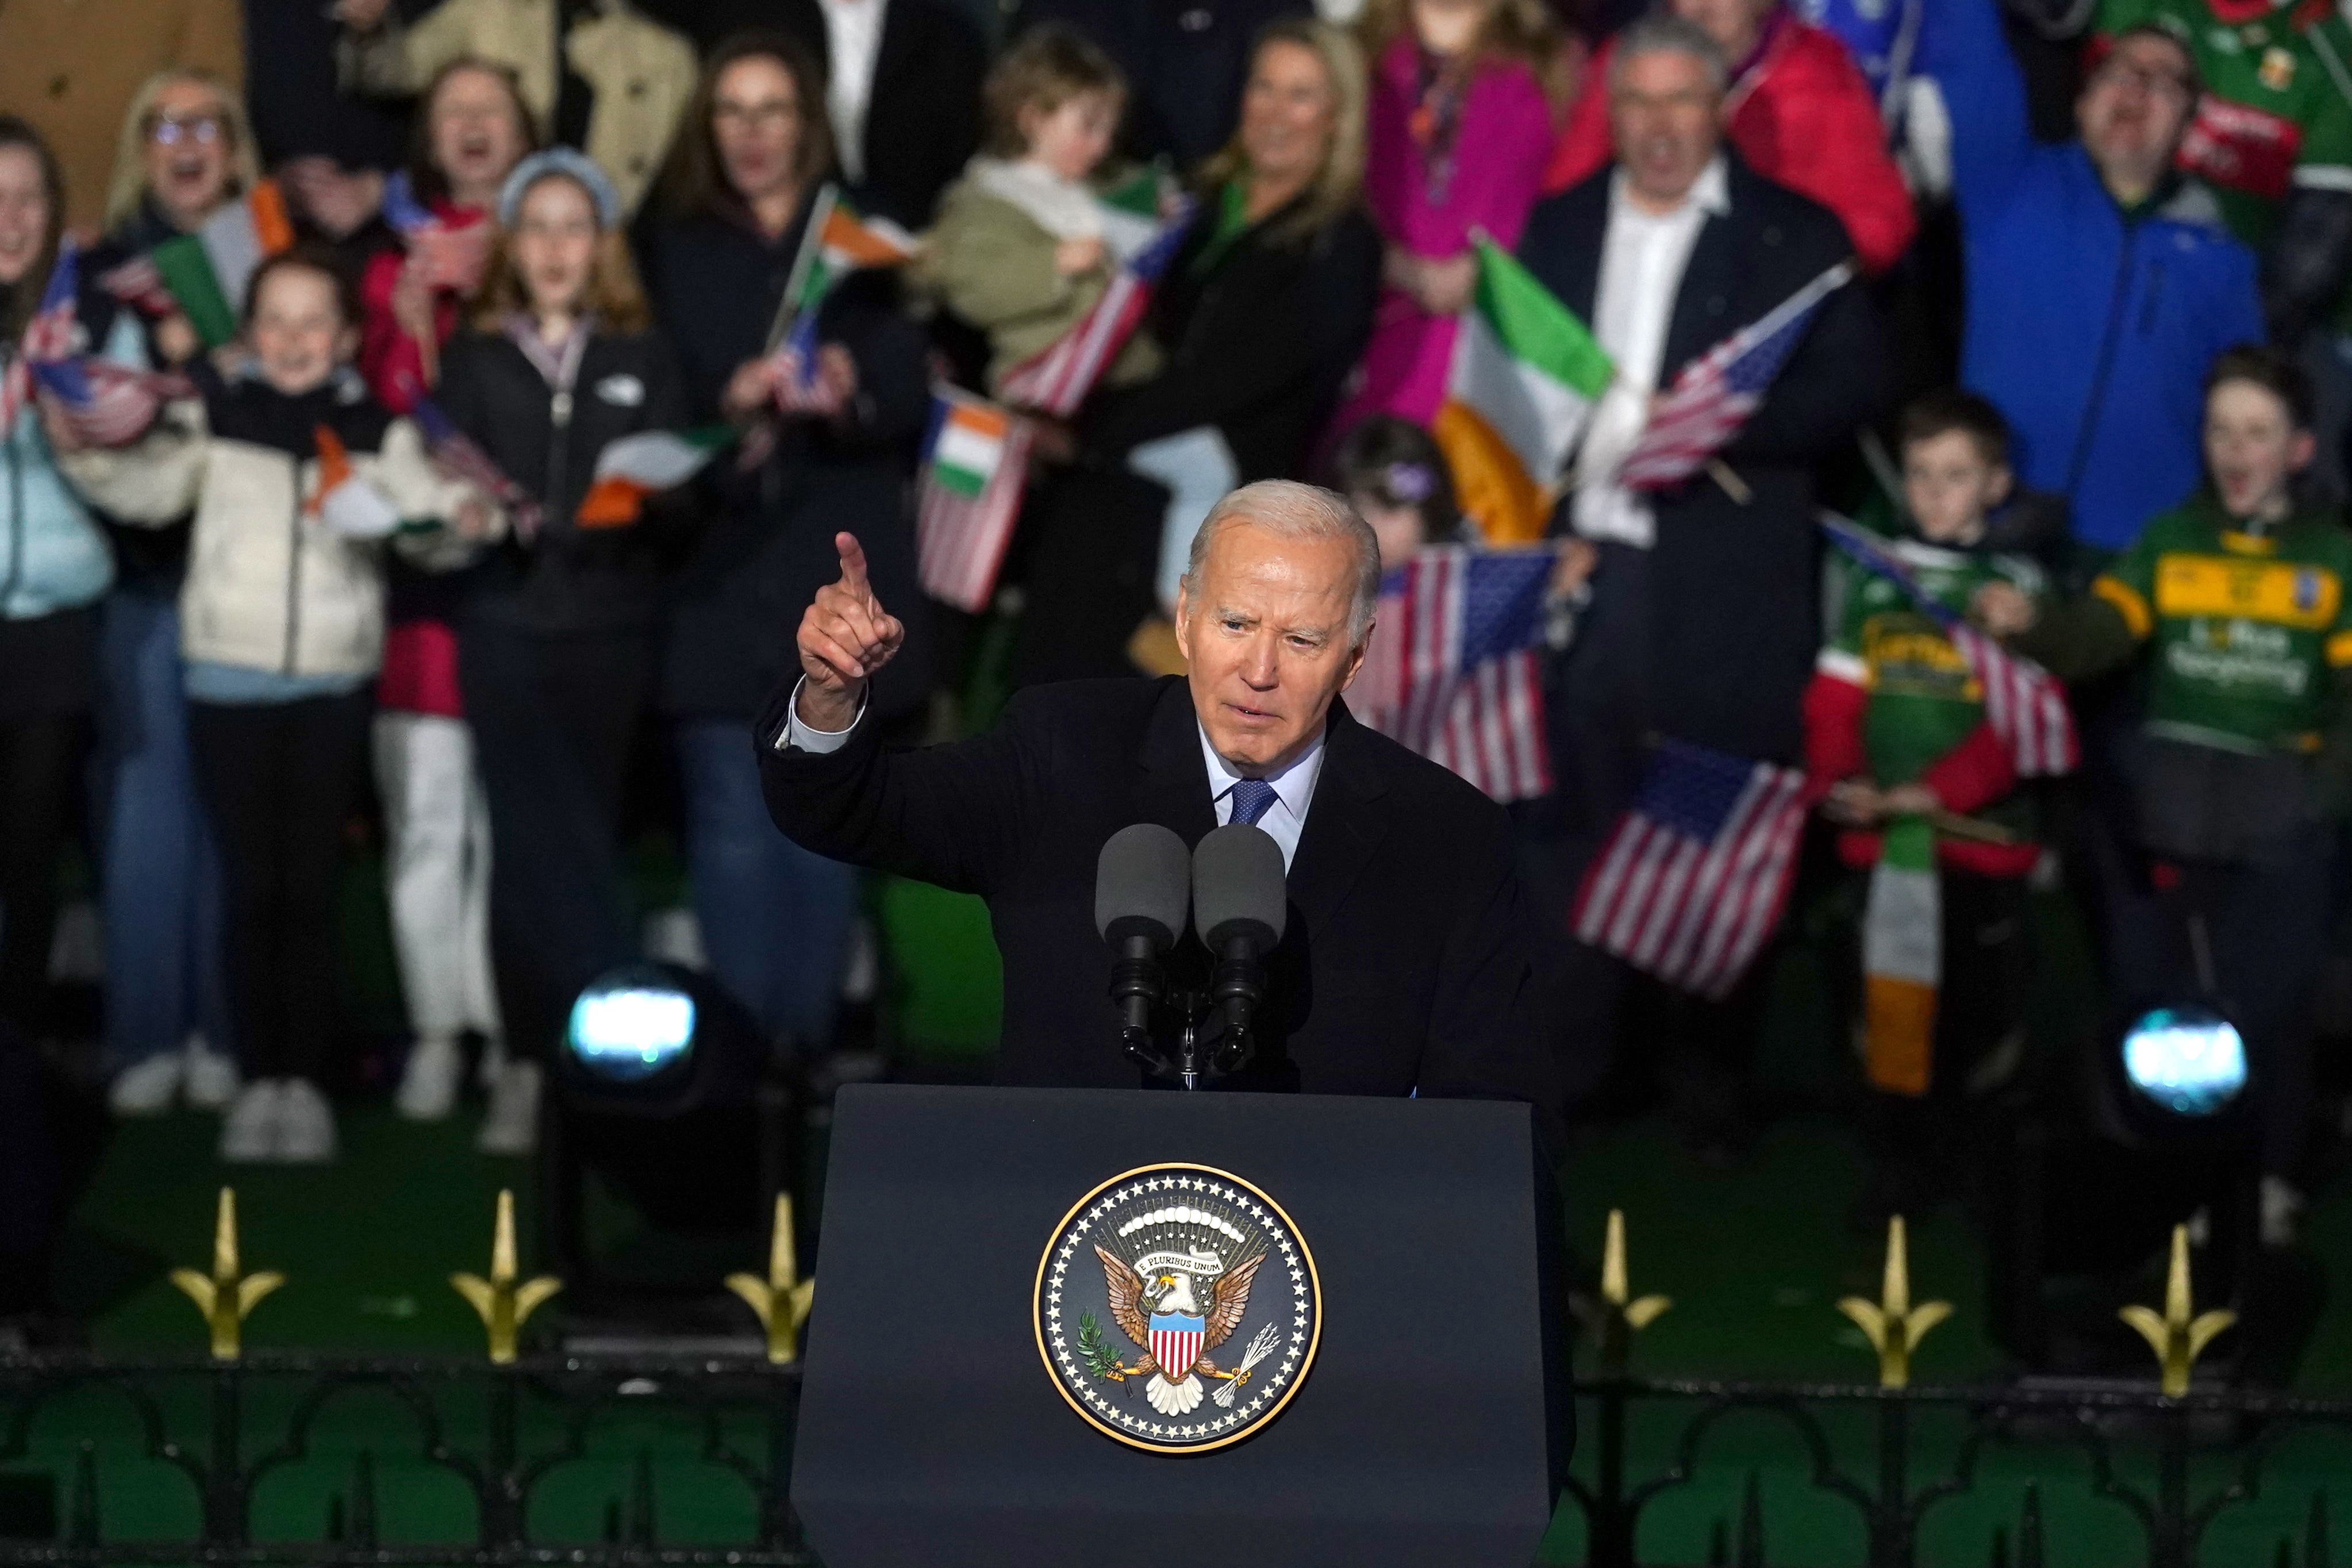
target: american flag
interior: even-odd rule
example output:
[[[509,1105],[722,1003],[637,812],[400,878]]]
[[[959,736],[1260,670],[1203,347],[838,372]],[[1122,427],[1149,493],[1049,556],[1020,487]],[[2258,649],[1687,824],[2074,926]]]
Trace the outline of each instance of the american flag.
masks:
[[[830,417],[840,413],[846,404],[838,388],[821,376],[817,333],[818,311],[813,308],[797,317],[783,341],[771,356],[777,372],[772,397],[775,409],[782,414]]]
[[[1732,756],[1684,742],[1661,739],[1651,752],[1638,793],[1584,878],[1569,921],[1574,936],[1675,987],[1719,1000],[1738,984],[1776,924],[1788,897],[1809,803],[1801,771]]]
[[[194,387],[183,378],[121,365],[81,353],[76,307],[79,286],[79,254],[70,239],[60,246],[38,311],[24,335],[23,358],[32,386],[46,397],[77,439],[85,445],[110,447],[128,446],[146,432],[167,400],[194,395]]]
[[[1770,385],[1828,296],[1854,277],[1852,262],[1833,266],[1766,315],[1734,333],[1684,368],[1652,415],[1643,433],[1619,468],[1618,483],[1636,490],[1662,489],[1687,479],[1728,443],[1762,402]]]
[[[2062,685],[2034,661],[2010,650],[1928,595],[1902,559],[1881,540],[1847,519],[1823,511],[1819,523],[1835,544],[1866,569],[1889,580],[1940,626],[1981,688],[1987,724],[2009,750],[2017,774],[2022,778],[2063,775],[2079,763],[2079,741]]]
[[[97,280],[99,289],[148,317],[160,320],[180,311],[179,303],[171,294],[152,259],[142,253],[102,273]]]
[[[987,401],[944,386],[937,389],[925,444],[917,516],[919,577],[926,593],[943,603],[975,615],[988,606],[1017,520],[1026,481],[1033,427],[1028,422]]]
[[[1193,211],[1188,202],[1163,225],[1156,237],[1118,268],[1101,298],[1074,325],[1047,347],[1006,373],[998,388],[998,395],[1007,403],[1063,418],[1073,415],[1142,321],[1156,285],[1182,243]]]
[[[517,537],[527,542],[536,534],[543,517],[539,500],[509,476],[428,397],[419,394],[409,410],[425,439],[429,458],[450,477],[473,484],[498,501],[504,510]]]
[[[1553,549],[1479,552],[1459,544],[1422,550],[1384,578],[1374,638],[1354,691],[1354,702],[1370,726],[1455,773],[1498,802],[1538,797],[1551,789],[1539,658],[1534,649],[1542,639],[1545,590],[1557,559]]]
[[[492,241],[492,227],[486,218],[456,225],[436,216],[416,197],[406,171],[399,171],[386,179],[381,208],[385,221],[402,237],[411,263],[420,268],[427,287],[467,296],[478,287],[488,263]]]

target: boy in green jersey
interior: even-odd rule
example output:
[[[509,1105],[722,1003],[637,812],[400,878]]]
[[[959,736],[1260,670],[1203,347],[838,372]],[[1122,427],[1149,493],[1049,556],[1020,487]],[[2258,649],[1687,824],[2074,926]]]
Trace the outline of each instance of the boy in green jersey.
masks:
[[[1841,859],[1871,878],[1864,938],[1864,1053],[1872,1101],[1867,1119],[1875,1171],[1857,1218],[1871,1229],[1931,1196],[1965,1091],[1993,1088],[2013,1066],[2022,1040],[2024,879],[2039,857],[2031,802],[2019,792],[2011,752],[1988,724],[1982,686],[1941,625],[1902,585],[1874,571],[1851,573],[1836,634],[1822,653],[1805,700],[1808,769],[1839,834]],[[1979,588],[2000,583],[2032,602],[2046,590],[2042,566],[2019,550],[2006,422],[1987,400],[1957,390],[1919,398],[1902,416],[1904,528],[1889,547],[1916,588],[1948,612],[1964,614]],[[1890,977],[1876,957],[1887,942],[1922,954],[1915,973]]]
[[[2188,999],[2217,1005],[2244,1038],[2261,1128],[2265,1240],[2291,1241],[2301,1199],[2291,1180],[2304,1142],[2311,1077],[2308,1000],[2324,950],[2335,827],[2352,795],[2352,538],[2334,514],[2298,507],[2294,481],[2314,458],[2310,381],[2276,350],[2243,346],[2221,354],[2207,378],[2204,447],[2210,484],[2180,508],[2155,518],[2077,604],[2044,611],[1998,585],[1979,590],[1976,609],[1989,626],[2071,679],[2145,660],[2145,717],[2116,756],[2130,801],[2129,821],[2108,825],[2105,913],[2117,1026],[2152,1006]]]

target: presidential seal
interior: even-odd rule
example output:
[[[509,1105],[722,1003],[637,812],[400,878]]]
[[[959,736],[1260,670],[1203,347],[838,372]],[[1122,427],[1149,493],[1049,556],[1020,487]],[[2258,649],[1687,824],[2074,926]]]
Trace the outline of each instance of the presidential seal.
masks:
[[[1034,1309],[1037,1346],[1057,1389],[1081,1417],[1114,1439],[1158,1453],[1194,1453],[1223,1447],[1252,1435],[1280,1414],[1307,1374],[1320,1337],[1320,1287],[1311,1253],[1287,1215],[1265,1193],[1231,1173],[1203,1166],[1172,1163],[1140,1167],[1113,1178],[1079,1199],[1052,1235],[1039,1265]]]

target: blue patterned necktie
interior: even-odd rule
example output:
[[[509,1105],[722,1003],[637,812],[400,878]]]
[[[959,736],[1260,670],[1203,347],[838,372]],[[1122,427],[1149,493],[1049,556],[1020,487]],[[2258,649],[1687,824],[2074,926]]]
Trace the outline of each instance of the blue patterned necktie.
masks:
[[[1231,792],[1233,805],[1231,823],[1255,826],[1273,805],[1278,795],[1273,785],[1262,779],[1244,778],[1236,782]]]

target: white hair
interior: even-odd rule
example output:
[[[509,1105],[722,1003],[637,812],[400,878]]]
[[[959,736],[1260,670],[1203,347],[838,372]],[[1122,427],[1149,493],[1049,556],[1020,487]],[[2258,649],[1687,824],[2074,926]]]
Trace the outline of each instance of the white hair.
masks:
[[[1673,53],[1685,55],[1697,61],[1718,96],[1727,90],[1731,67],[1720,44],[1696,23],[1670,12],[1659,11],[1643,15],[1622,29],[1615,41],[1609,73],[1609,86],[1614,90],[1633,58],[1650,54]]]
[[[1337,539],[1352,546],[1357,561],[1349,620],[1349,645],[1360,644],[1372,624],[1380,594],[1381,566],[1378,537],[1344,496],[1328,489],[1292,480],[1266,479],[1239,487],[1215,504],[1192,538],[1182,584],[1187,599],[1198,603],[1202,567],[1216,537],[1229,526],[1253,524],[1286,540]]]

